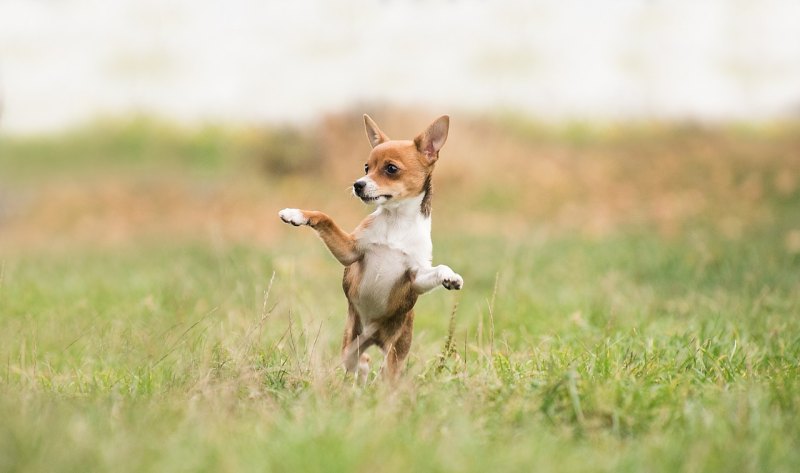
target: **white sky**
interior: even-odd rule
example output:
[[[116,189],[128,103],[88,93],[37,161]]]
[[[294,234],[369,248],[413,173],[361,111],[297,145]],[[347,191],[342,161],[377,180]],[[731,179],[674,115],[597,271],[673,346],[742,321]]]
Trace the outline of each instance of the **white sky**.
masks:
[[[478,111],[500,108],[519,111],[547,120],[576,119],[676,118],[760,120],[800,115],[800,0],[556,0],[550,1],[424,0],[305,0],[285,1],[239,0],[0,0],[0,95],[4,104],[0,129],[10,133],[51,131],[103,116],[149,113],[189,123],[200,121],[299,121],[367,101],[423,106],[449,112],[453,109]]]

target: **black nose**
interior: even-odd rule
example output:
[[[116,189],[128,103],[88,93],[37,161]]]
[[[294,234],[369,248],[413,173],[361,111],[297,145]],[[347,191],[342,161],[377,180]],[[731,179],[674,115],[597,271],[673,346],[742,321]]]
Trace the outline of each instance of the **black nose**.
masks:
[[[354,181],[353,187],[356,193],[357,194],[361,194],[361,193],[366,185],[367,184],[363,181]]]

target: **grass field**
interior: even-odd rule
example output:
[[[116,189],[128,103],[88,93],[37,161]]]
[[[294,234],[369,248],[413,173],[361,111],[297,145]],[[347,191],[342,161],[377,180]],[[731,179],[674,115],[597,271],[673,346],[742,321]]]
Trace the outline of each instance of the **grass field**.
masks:
[[[434,262],[449,264],[466,279],[461,293],[436,290],[418,302],[414,343],[405,377],[394,390],[374,379],[365,387],[356,386],[337,364],[346,305],[340,284],[341,269],[310,230],[280,225],[275,212],[286,206],[323,209],[351,228],[367,210],[344,190],[358,175],[368,148],[357,114],[326,117],[310,129],[184,130],[148,120],[100,124],[57,136],[0,139],[0,471],[569,471],[794,472],[800,470],[800,133],[797,124],[750,127],[537,125],[519,117],[455,119],[434,183]],[[390,135],[409,136],[430,120],[408,112],[393,112],[380,123]]]

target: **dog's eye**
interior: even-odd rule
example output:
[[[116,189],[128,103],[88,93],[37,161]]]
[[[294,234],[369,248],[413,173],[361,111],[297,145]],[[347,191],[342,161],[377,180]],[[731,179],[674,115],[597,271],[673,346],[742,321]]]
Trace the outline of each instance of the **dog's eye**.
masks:
[[[368,172],[369,167],[368,164],[365,164],[364,166],[365,174],[369,173]]]
[[[388,164],[385,169],[388,174],[393,174],[397,173],[399,169],[393,164]]]

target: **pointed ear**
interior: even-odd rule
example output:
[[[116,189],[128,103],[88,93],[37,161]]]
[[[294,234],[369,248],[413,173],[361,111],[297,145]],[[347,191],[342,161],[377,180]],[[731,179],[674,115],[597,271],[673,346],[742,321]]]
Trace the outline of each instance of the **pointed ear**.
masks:
[[[414,142],[418,150],[428,158],[429,164],[434,163],[438,158],[438,152],[443,146],[448,136],[449,124],[449,116],[445,115],[435,120],[428,128],[415,138]]]
[[[389,140],[389,137],[384,134],[379,128],[375,122],[366,114],[363,115],[364,119],[367,136],[371,145],[373,148],[379,144]]]

